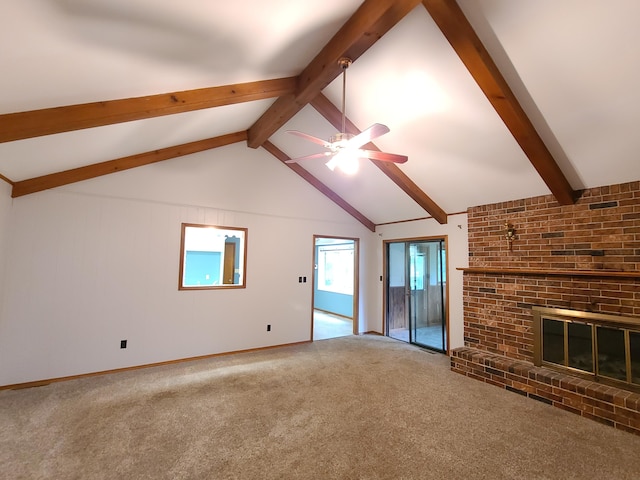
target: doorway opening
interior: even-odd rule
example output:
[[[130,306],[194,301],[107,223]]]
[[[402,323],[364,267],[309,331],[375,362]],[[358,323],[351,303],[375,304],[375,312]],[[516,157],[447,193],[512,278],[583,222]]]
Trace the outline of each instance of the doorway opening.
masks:
[[[314,341],[319,340],[357,334],[358,320],[357,310],[358,300],[358,239],[318,236],[314,235],[314,240],[313,310],[311,326],[311,337]]]
[[[446,238],[385,241],[385,267],[386,271],[385,300],[385,334],[392,338],[444,353],[448,350],[447,294],[446,273],[447,269]]]

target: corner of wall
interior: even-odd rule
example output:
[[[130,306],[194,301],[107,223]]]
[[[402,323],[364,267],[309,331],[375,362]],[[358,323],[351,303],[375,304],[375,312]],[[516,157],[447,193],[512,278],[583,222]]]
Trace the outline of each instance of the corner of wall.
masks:
[[[0,307],[5,304],[4,300],[4,294],[5,260],[7,256],[7,235],[10,230],[9,225],[9,216],[11,209],[12,202],[11,195],[11,185],[3,181],[0,181]],[[2,308],[0,308],[0,321],[2,317]]]

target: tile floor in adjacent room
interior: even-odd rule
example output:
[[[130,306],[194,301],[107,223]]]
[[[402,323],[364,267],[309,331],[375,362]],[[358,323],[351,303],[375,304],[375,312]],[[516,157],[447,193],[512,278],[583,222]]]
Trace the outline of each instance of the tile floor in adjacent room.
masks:
[[[314,310],[314,318],[313,341],[344,336],[353,335],[353,324],[352,319],[324,312],[318,310]]]
[[[422,327],[415,330],[413,342],[422,345],[437,349],[441,349],[443,343],[442,328],[439,324],[434,326],[426,327]],[[406,342],[410,342],[409,334],[409,330],[405,328],[406,329],[394,329],[389,332],[389,337]]]

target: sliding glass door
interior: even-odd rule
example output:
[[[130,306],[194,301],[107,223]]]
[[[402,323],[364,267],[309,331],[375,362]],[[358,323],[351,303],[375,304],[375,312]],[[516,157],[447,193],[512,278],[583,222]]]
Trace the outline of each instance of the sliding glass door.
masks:
[[[386,302],[386,332],[388,336],[442,352],[447,351],[446,324],[446,255],[443,238],[434,240],[417,240],[386,243],[387,267]]]

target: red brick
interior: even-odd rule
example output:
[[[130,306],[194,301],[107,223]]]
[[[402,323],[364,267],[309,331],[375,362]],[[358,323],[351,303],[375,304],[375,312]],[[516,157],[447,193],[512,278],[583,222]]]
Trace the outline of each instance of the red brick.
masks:
[[[578,379],[569,375],[534,366],[530,363],[524,362],[493,354],[485,351],[467,348],[459,348],[452,351],[452,370],[504,389],[506,384],[512,389],[550,401],[556,407],[635,434],[640,434],[640,410],[638,403],[640,395],[583,379]],[[467,362],[464,368],[459,368],[459,361]],[[621,403],[634,405],[634,407],[623,407]],[[476,374],[483,371],[483,375]]]

